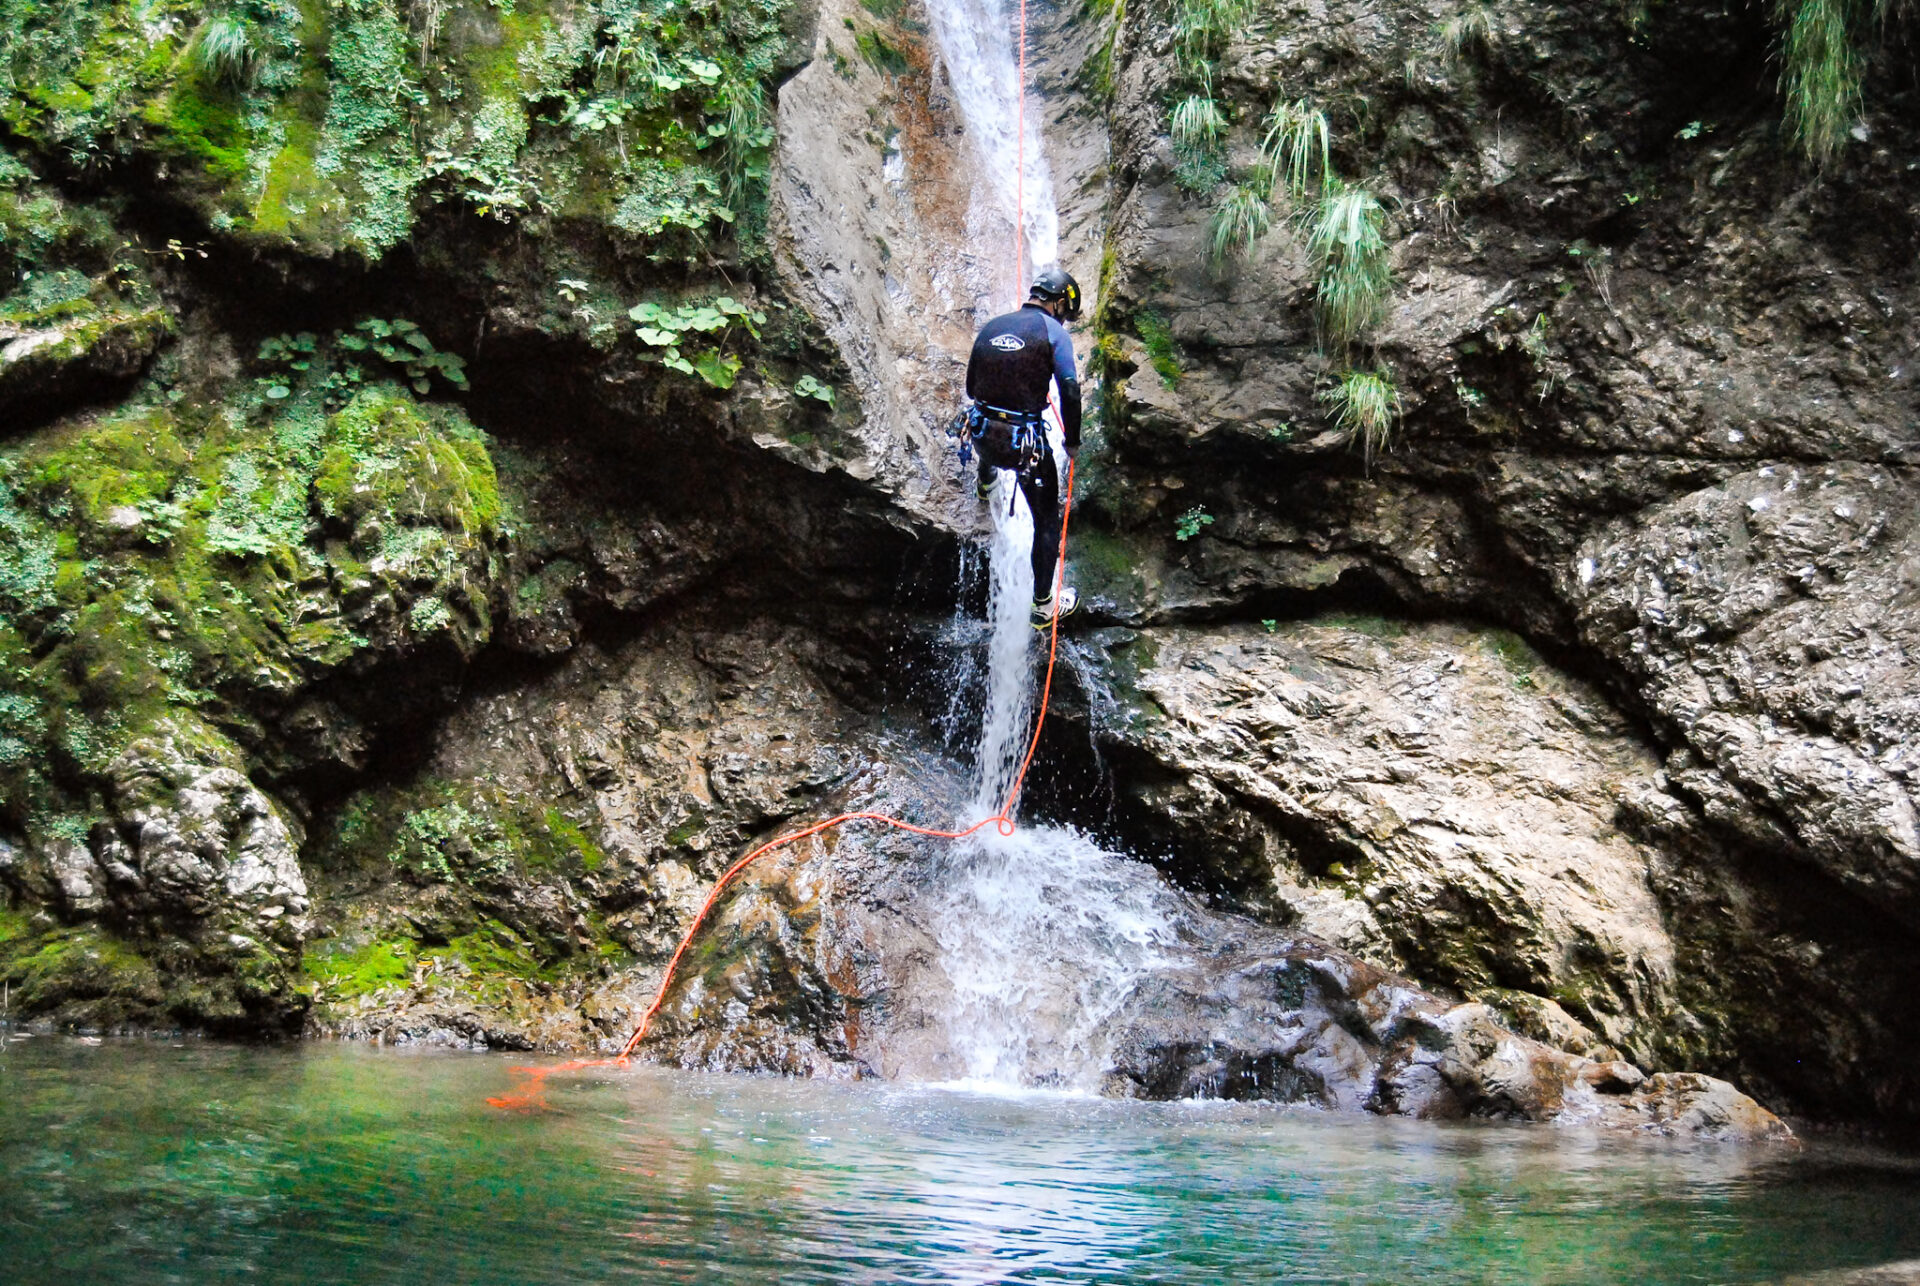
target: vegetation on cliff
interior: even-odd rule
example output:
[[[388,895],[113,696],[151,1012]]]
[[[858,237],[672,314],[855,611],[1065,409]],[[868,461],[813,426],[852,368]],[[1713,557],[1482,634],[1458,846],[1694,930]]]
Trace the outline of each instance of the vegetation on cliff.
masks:
[[[348,248],[375,259],[406,238],[424,206],[451,202],[498,221],[600,218],[670,256],[694,256],[720,225],[758,220],[771,132],[765,87],[787,43],[782,0],[676,3],[671,0],[607,0],[581,7],[530,0],[497,4],[409,6],[386,0],[245,0],[215,9],[169,0],[49,0],[0,8],[0,123],[35,151],[76,172],[100,171],[139,155],[171,172],[213,228],[326,253]]]

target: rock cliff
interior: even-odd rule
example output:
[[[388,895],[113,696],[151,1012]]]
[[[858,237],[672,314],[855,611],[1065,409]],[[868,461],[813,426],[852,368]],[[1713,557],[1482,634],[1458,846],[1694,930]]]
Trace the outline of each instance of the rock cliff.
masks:
[[[942,438],[978,293],[1004,273],[951,78],[916,3],[579,3],[100,5],[70,1],[0,18],[0,572],[0,961],[14,1018],[576,1049],[621,1033],[716,871],[784,820],[859,797],[933,809],[906,778],[939,779],[959,544],[979,528]],[[1091,604],[1029,803],[1157,863],[1190,957],[1164,997],[1103,1027],[1115,1093],[1261,1093],[1414,1111],[1728,1118],[1698,1072],[1729,1076],[1777,1108],[1907,1130],[1920,1120],[1914,1077],[1916,621],[1913,348],[1917,189],[1906,88],[1876,82],[1844,154],[1816,172],[1781,145],[1761,13],[1674,2],[1633,17],[1552,4],[1266,3],[1235,8],[1141,3],[1033,10],[1064,257],[1099,304],[1084,341],[1098,396],[1072,564]],[[684,1062],[941,1074],[909,1033],[926,886],[823,851],[740,904],[813,905],[826,888],[893,919],[807,920],[808,960],[712,941],[694,981],[735,998],[668,1034]],[[1371,197],[1386,287],[1364,326],[1330,328],[1310,188],[1333,174]],[[1291,103],[1326,131],[1320,176],[1277,182],[1269,125]],[[1356,373],[1380,379],[1395,407],[1369,456],[1335,422]],[[1172,127],[1203,73],[1211,125]],[[850,1005],[884,975],[892,1015]]]

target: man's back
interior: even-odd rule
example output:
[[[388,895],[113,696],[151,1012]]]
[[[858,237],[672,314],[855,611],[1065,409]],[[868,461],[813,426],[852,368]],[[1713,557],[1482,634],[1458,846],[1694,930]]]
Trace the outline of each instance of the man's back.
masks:
[[[982,328],[972,348],[966,379],[966,393],[975,401],[1004,410],[1037,414],[1047,406],[1050,385],[1064,349],[1067,379],[1074,378],[1072,347],[1059,323],[1041,308],[1029,306],[993,319]]]

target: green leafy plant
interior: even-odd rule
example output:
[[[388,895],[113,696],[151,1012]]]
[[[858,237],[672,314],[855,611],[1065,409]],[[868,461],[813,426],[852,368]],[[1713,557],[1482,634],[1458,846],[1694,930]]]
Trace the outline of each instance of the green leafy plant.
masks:
[[[835,394],[832,386],[824,383],[809,374],[802,374],[796,382],[793,391],[797,397],[814,399],[823,403],[831,410],[835,405]]]
[[[336,342],[341,349],[355,353],[367,352],[399,368],[414,391],[424,395],[431,390],[431,376],[437,374],[462,392],[469,388],[464,359],[455,354],[438,351],[416,324],[404,319],[368,319],[357,323],[352,331],[340,333]]]
[[[191,57],[194,67],[209,80],[236,88],[244,88],[252,84],[262,59],[252,29],[246,21],[230,13],[212,16],[204,23],[191,47]]]
[[[1336,182],[1330,158],[1330,130],[1327,115],[1305,99],[1277,105],[1268,116],[1261,151],[1261,164],[1269,192],[1276,196],[1283,192],[1296,199],[1316,188],[1324,193]]]
[[[1383,370],[1368,371],[1350,370],[1340,376],[1338,382],[1317,396],[1330,409],[1335,428],[1342,433],[1349,444],[1359,442],[1368,469],[1378,454],[1390,448],[1393,430],[1401,412],[1401,398],[1389,374]]]
[[[1209,224],[1209,256],[1216,269],[1235,259],[1248,257],[1259,240],[1269,229],[1271,222],[1270,202],[1262,193],[1244,185],[1236,185],[1212,214]]]
[[[724,295],[706,304],[688,303],[670,307],[648,301],[629,309],[629,318],[637,323],[635,335],[651,349],[658,350],[656,357],[662,365],[681,374],[697,376],[710,386],[721,389],[731,389],[743,364],[738,356],[724,352],[727,341],[736,326],[756,340],[767,315]],[[689,356],[680,348],[687,334],[717,334],[713,347]]]
[[[1277,631],[1278,620],[1274,618],[1262,618],[1259,622],[1267,634],[1273,634]]]
[[[1344,186],[1325,195],[1313,218],[1308,235],[1308,251],[1318,270],[1317,296],[1322,335],[1340,347],[1353,343],[1382,319],[1392,284],[1384,211],[1375,197],[1363,188]]]
[[[1213,524],[1216,519],[1202,507],[1196,506],[1187,510],[1176,519],[1174,533],[1176,540],[1183,542],[1193,539],[1206,527]]]
[[[320,390],[329,409],[343,405],[369,374],[361,363],[384,362],[418,394],[430,393],[435,375],[462,392],[469,388],[463,357],[437,350],[416,324],[403,319],[366,319],[347,331],[335,332],[326,344],[310,331],[274,336],[261,342],[255,358],[269,369],[257,382],[268,401],[283,401],[293,396],[296,386],[310,379]]]

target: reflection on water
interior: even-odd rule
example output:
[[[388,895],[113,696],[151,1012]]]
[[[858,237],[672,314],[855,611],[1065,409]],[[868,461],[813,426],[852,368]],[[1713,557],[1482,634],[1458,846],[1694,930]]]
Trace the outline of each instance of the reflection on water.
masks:
[[[839,1086],[632,1069],[555,1085],[551,1114],[504,1115],[483,1104],[506,1083],[508,1059],[322,1046],[264,1049],[134,1042],[89,1047],[40,1037],[0,1050],[0,1281],[255,1282],[903,1281],[1694,1282],[1765,1280],[1788,1272],[1877,1262],[1920,1253],[1920,1188],[1911,1169],[1888,1160],[1823,1151],[1660,1144],[1537,1128],[1441,1127],[1248,1105],[1132,1104],[1047,1095],[983,1095],[897,1086]]]

